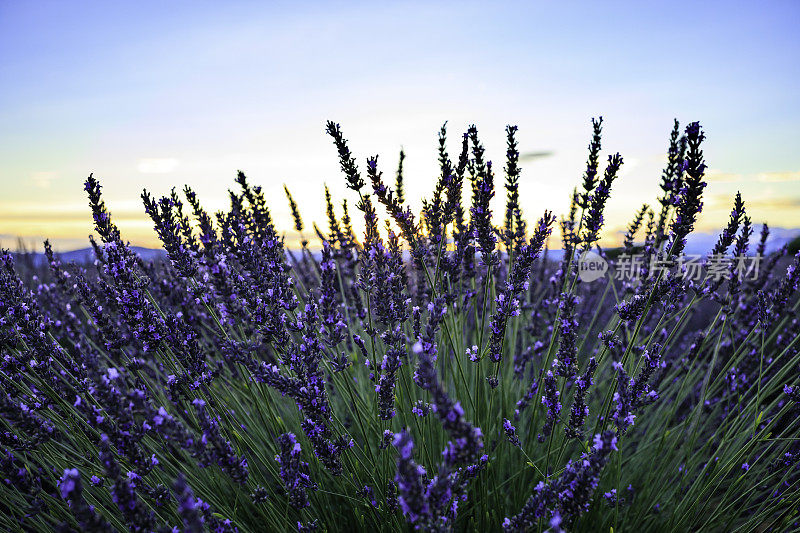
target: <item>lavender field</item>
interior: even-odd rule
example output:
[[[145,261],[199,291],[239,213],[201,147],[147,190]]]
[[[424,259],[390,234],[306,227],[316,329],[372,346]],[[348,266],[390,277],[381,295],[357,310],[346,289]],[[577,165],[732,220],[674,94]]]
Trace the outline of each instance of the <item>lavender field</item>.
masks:
[[[621,183],[622,155],[601,156],[603,119],[592,120],[586,164],[571,198],[543,213],[522,212],[519,187],[521,170],[516,126],[506,127],[506,154],[486,154],[476,127],[438,135],[439,176],[407,176],[401,164],[355,159],[339,123],[326,124],[349,190],[345,199],[320,190],[327,203],[327,223],[307,225],[287,187],[295,227],[277,227],[262,189],[238,172],[225,211],[210,214],[190,186],[158,199],[145,190],[140,198],[167,255],[144,260],[132,250],[104,202],[98,177],[85,181],[95,261],[81,264],[62,262],[46,242],[47,265],[24,264],[4,249],[0,274],[0,530],[7,531],[259,532],[306,531],[699,531],[797,531],[800,498],[799,255],[766,251],[769,227],[756,231],[740,194],[730,198],[730,218],[715,244],[699,261],[687,260],[686,243],[703,208],[706,167],[701,124],[673,125],[658,195],[634,206],[622,247],[603,248],[604,208]],[[403,183],[423,179],[435,184],[418,212],[411,211]],[[286,235],[302,239],[298,248],[285,244]]]

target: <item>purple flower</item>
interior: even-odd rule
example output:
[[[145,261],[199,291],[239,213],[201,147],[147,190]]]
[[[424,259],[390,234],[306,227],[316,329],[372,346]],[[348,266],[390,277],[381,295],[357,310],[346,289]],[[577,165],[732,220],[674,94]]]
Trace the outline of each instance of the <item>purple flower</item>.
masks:
[[[608,156],[608,162],[604,176],[597,186],[591,194],[587,193],[585,198],[586,206],[583,223],[584,227],[583,234],[581,239],[587,249],[598,240],[600,231],[604,222],[603,212],[607,201],[610,195],[611,186],[618,174],[619,170],[622,165],[622,158],[618,152],[612,156]]]
[[[180,516],[184,527],[183,532],[200,533],[206,530],[201,510],[202,501],[195,498],[193,491],[185,481],[182,475],[179,475],[175,482],[174,487],[177,494],[178,506],[178,513]]]
[[[71,495],[80,482],[80,476],[77,469],[66,469],[62,478],[59,484],[59,487],[62,498],[66,500],[71,499]]]
[[[100,515],[96,511],[94,507],[86,502],[83,497],[83,490],[80,473],[74,468],[64,470],[64,474],[59,481],[58,487],[62,498],[69,503],[69,509],[83,531],[106,531],[111,530],[111,525]]]
[[[547,418],[538,437],[539,442],[543,442],[550,434],[555,424],[558,423],[562,405],[559,399],[560,393],[557,389],[556,380],[552,371],[548,370],[544,378],[544,393],[541,398],[541,403],[546,407],[547,413]]]
[[[591,386],[593,374],[597,367],[597,363],[594,358],[590,358],[585,373],[575,380],[575,392],[568,422],[565,428],[565,433],[568,438],[579,439],[583,439],[583,425],[589,413],[589,408],[586,402],[586,395],[589,387]]]
[[[426,475],[425,469],[414,461],[413,454],[414,444],[408,432],[405,430],[395,435],[394,445],[400,454],[397,460],[397,473],[395,479],[399,493],[398,500],[400,508],[411,524],[415,523],[429,514],[430,510],[424,491],[423,480]]]
[[[295,509],[301,509],[310,505],[307,492],[309,490],[313,491],[317,490],[317,484],[310,479],[308,471],[308,464],[300,459],[302,450],[293,433],[284,433],[277,438],[282,452],[274,457],[280,466],[280,476],[289,497],[289,502]]]
[[[587,511],[599,481],[599,477],[612,452],[617,450],[614,432],[608,431],[594,436],[594,446],[591,454],[582,456],[581,461],[569,461],[560,476],[550,481],[539,483],[519,514],[504,521],[503,528],[507,531],[527,531],[535,527],[538,520],[545,517],[549,513],[551,517],[559,516],[560,524],[568,526],[583,512]]]
[[[503,291],[499,293],[496,299],[496,309],[491,319],[491,336],[489,346],[489,354],[492,361],[499,362],[502,356],[502,344],[505,336],[508,319],[519,314],[519,298],[522,292],[526,290],[531,269],[551,231],[551,225],[555,219],[550,212],[546,212],[539,221],[536,230],[529,243],[521,247],[518,253],[509,278]],[[470,360],[475,360],[469,353]],[[475,355],[477,359],[477,349]]]
[[[673,199],[676,206],[676,215],[671,227],[671,240],[669,248],[671,256],[680,256],[685,247],[687,235],[693,230],[695,221],[703,206],[702,199],[702,194],[706,184],[703,180],[706,167],[703,157],[703,152],[700,147],[705,138],[700,126],[699,122],[692,122],[686,128],[685,133],[687,141],[686,159],[683,163],[683,173],[685,177],[683,186]]]
[[[504,419],[503,424],[503,428],[507,439],[513,446],[520,447],[520,440],[516,434],[516,430],[515,428],[508,419]]]

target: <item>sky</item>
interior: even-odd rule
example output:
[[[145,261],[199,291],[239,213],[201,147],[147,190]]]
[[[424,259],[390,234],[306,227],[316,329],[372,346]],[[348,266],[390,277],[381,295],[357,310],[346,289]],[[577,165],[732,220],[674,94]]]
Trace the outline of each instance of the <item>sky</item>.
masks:
[[[17,236],[33,246],[48,236],[61,251],[86,247],[92,222],[82,184],[90,172],[100,179],[108,206],[126,238],[138,246],[159,246],[139,199],[143,188],[158,196],[189,183],[209,210],[223,209],[239,168],[264,189],[276,221],[290,243],[296,241],[282,187],[291,189],[306,223],[325,225],[323,187],[327,183],[336,201],[354,197],[346,190],[334,147],[325,133],[326,119],[339,122],[362,169],[368,156],[377,155],[386,177],[393,179],[399,148],[406,150],[406,194],[415,208],[431,193],[437,175],[436,136],[446,120],[454,158],[464,130],[474,122],[498,172],[505,162],[505,124],[517,124],[521,153],[549,153],[523,162],[520,190],[522,209],[531,221],[547,209],[565,213],[571,188],[580,183],[591,133],[591,117],[604,116],[603,157],[618,150],[625,160],[606,212],[606,240],[611,243],[643,203],[654,203],[674,117],[684,123],[699,120],[706,131],[705,156],[709,166],[704,213],[697,228],[710,232],[724,224],[736,190],[741,190],[752,220],[789,229],[800,225],[800,2],[569,2],[419,2],[346,3],[342,2],[61,2],[0,0],[0,244],[13,246]],[[492,205],[501,221],[503,191]]]

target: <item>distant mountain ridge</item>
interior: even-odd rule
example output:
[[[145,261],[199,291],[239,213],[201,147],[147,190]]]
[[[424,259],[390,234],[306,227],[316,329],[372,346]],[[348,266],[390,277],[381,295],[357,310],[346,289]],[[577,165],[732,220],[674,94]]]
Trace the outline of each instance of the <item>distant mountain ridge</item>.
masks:
[[[55,255],[64,263],[69,263],[73,262],[79,264],[92,263],[95,259],[94,249],[90,247],[64,252],[59,252]],[[145,260],[152,260],[166,257],[166,251],[163,249],[154,249],[136,246],[130,246],[130,249]],[[46,260],[45,254],[40,252],[25,252],[21,254],[14,253],[14,255],[24,255],[31,258],[33,263],[36,265],[44,264]]]
[[[716,243],[720,232],[695,232],[688,237],[684,255],[707,255]],[[770,234],[767,241],[766,252],[770,253],[795,240],[800,239],[800,229],[770,228]],[[94,261],[94,250],[90,247],[57,253],[61,261],[65,263],[73,262],[78,263],[85,263]],[[166,258],[166,251],[160,248],[156,249],[134,246],[129,247],[144,260]],[[28,252],[27,254],[36,265],[45,262],[45,254],[38,252]],[[750,244],[750,253],[753,252],[759,238],[761,226],[756,225]],[[556,260],[561,259],[563,255],[561,249],[550,249],[548,253],[548,258]],[[315,258],[319,255],[314,253]]]

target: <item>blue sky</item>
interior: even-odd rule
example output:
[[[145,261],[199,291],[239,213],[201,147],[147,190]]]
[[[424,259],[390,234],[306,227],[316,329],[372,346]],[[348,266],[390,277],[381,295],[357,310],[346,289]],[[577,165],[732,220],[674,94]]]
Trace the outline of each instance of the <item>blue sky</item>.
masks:
[[[800,36],[800,4],[795,2],[747,3],[509,3],[499,7],[487,2],[418,3],[96,2],[29,2],[4,0],[0,12],[0,236],[53,237],[62,249],[83,247],[91,227],[81,184],[90,171],[101,179],[108,202],[125,235],[136,244],[156,245],[138,197],[143,187],[158,195],[189,182],[211,209],[222,209],[237,168],[266,189],[277,220],[289,229],[283,182],[291,188],[308,223],[323,220],[322,184],[327,182],[337,199],[347,197],[334,150],[323,129],[326,119],[339,121],[362,165],[368,155],[378,154],[385,172],[392,175],[401,145],[407,151],[408,195],[414,204],[431,190],[436,174],[435,135],[446,119],[454,148],[467,124],[476,123],[490,155],[500,168],[505,153],[503,127],[517,123],[522,151],[552,151],[553,155],[523,165],[521,205],[532,219],[546,208],[565,211],[568,192],[580,179],[593,116],[605,116],[604,153],[620,151],[626,162],[608,210],[608,233],[613,235],[643,202],[653,202],[673,117],[683,121],[701,120],[707,132],[706,156],[710,169],[703,229],[721,226],[736,190],[741,189],[755,221],[800,228]]]

